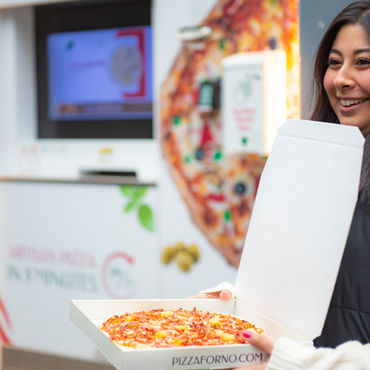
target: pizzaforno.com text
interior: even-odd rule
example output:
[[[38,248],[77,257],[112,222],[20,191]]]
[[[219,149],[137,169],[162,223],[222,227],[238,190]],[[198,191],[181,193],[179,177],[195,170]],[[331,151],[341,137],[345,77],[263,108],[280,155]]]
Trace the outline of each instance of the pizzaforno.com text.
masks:
[[[185,366],[204,365],[214,365],[223,364],[227,365],[249,363],[260,362],[264,361],[264,353],[245,353],[244,354],[214,355],[190,356],[178,356],[172,358],[172,366],[177,367]]]

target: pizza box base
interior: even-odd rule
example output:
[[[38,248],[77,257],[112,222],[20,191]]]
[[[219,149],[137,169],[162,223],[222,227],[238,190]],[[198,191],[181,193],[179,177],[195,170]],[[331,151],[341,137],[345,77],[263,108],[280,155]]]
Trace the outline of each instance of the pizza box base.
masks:
[[[132,349],[117,345],[111,341],[108,337],[100,328],[101,324],[111,316],[131,312],[161,308],[168,310],[181,308],[207,310],[211,312],[218,312],[234,314],[264,329],[267,333],[276,332],[293,339],[303,339],[257,312],[249,309],[236,298],[227,302],[216,299],[188,299],[166,300],[72,300],[70,306],[70,318],[73,323],[82,330],[106,357],[117,369],[128,370],[138,369],[142,370],[149,369],[163,370],[168,369],[218,369],[242,366],[248,366],[262,362],[266,359],[266,354],[260,350],[250,345],[230,345],[191,347],[140,349]]]

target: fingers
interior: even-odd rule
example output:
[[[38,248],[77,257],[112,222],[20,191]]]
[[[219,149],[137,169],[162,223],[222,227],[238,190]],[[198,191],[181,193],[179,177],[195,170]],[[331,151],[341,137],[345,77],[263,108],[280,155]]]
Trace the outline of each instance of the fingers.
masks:
[[[223,291],[210,292],[204,293],[206,292],[196,294],[196,295],[189,297],[191,299],[220,299],[224,301],[229,301],[232,297],[232,293],[228,290],[221,290]]]
[[[269,355],[271,354],[273,348],[275,343],[273,339],[270,337],[266,335],[260,334],[257,333],[252,330],[243,330],[243,335],[246,339],[248,343],[264,351]]]
[[[222,290],[219,294],[219,298],[224,301],[229,301],[232,297],[232,293],[228,290]]]
[[[245,367],[245,370],[263,370],[265,369],[267,364],[265,363],[260,363],[262,364],[257,364],[249,367]],[[239,370],[241,370],[240,367]]]
[[[228,370],[264,370],[266,367],[267,363],[265,361],[264,363],[253,365],[252,366],[236,368],[230,369]]]
[[[261,363],[263,364],[258,364],[244,369],[248,370],[265,370],[267,364],[265,363]]]
[[[194,299],[218,299],[219,297],[219,292],[214,292],[216,293],[211,292],[213,293],[199,293],[193,296],[187,298]]]

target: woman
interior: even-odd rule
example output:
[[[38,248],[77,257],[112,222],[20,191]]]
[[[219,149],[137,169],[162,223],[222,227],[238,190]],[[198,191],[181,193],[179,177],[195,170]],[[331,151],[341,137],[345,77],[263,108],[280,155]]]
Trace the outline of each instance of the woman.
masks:
[[[279,339],[274,346],[274,341],[270,338],[249,332],[245,334],[249,342],[263,349],[271,355],[268,363],[246,368],[253,369],[370,369],[370,343],[370,324],[370,0],[354,2],[341,11],[329,26],[318,48],[315,64],[314,76],[316,91],[316,103],[311,119],[317,121],[331,122],[357,126],[365,137],[363,160],[358,199],[336,284],[322,333],[314,342],[316,347],[332,347],[336,349],[305,347],[285,339]],[[228,293],[223,291],[221,299],[229,298]]]
[[[361,1],[350,4],[334,19],[324,36],[319,46],[316,58],[314,75],[315,79],[317,96],[315,108],[311,118],[318,121],[337,122],[348,125],[354,125],[358,127],[366,138],[365,143],[362,170],[360,181],[359,196],[340,269],[322,334],[315,342],[316,347],[334,347],[348,340],[357,340],[363,343],[370,343],[370,190],[370,134],[370,77],[370,1]]]

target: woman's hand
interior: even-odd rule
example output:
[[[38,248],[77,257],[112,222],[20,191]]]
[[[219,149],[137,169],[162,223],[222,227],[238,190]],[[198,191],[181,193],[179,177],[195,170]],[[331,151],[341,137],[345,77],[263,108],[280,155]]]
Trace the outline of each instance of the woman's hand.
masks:
[[[275,342],[272,338],[268,336],[263,334],[259,334],[254,331],[244,330],[242,335],[246,338],[246,342],[262,350],[267,353],[267,358],[265,362],[251,366],[232,369],[229,370],[264,370],[266,366],[271,353],[274,346]],[[190,299],[220,299],[226,301],[230,300],[232,298],[232,294],[230,290],[225,289],[213,292],[202,292],[190,297]]]
[[[189,297],[191,299],[220,299],[224,301],[227,301],[231,299],[232,297],[232,293],[228,290],[220,290],[222,291],[210,292],[205,292],[199,293],[193,296]]]
[[[267,358],[265,362],[251,366],[247,367],[243,367],[231,370],[263,370],[265,369],[275,343],[273,339],[267,335],[259,334],[253,331],[243,330],[243,335],[246,339],[248,343],[258,348],[267,353]]]

